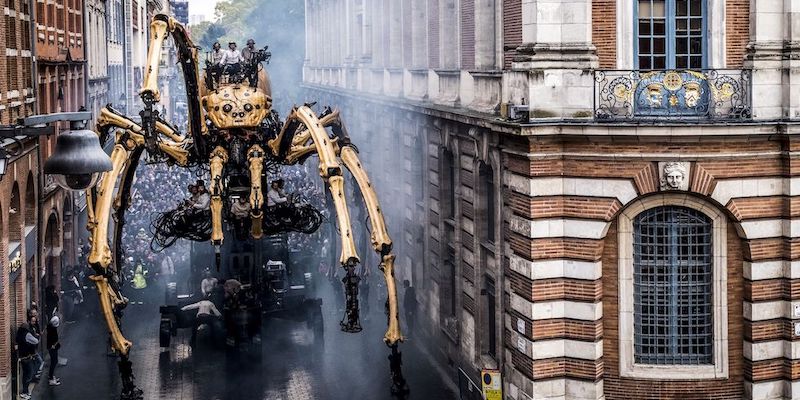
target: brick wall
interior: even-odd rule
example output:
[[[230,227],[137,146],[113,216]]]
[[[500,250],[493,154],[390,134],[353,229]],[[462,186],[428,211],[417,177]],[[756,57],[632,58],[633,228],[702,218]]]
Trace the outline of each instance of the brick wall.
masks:
[[[749,40],[749,29],[750,23],[749,19],[750,11],[750,0],[726,0],[726,53],[727,57],[726,64],[726,68],[740,68],[743,64],[744,58],[746,51],[746,46]]]
[[[603,294],[604,370],[604,391],[608,400],[625,399],[708,399],[742,399],[744,384],[744,358],[742,352],[743,330],[742,305],[743,282],[742,273],[742,244],[732,224],[728,225],[727,239],[728,281],[728,300],[729,379],[694,381],[676,381],[648,380],[624,378],[619,376],[619,330],[618,307],[619,302],[617,286],[618,278],[618,251],[617,224],[613,223],[607,235],[603,252],[603,272],[604,290]]]
[[[612,69],[616,67],[616,0],[592,0],[592,40],[597,50],[600,68],[608,69]]]

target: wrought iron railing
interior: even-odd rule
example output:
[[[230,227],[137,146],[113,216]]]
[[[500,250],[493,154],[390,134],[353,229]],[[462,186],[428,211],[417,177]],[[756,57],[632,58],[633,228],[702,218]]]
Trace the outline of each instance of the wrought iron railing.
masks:
[[[594,111],[596,121],[674,120],[705,121],[745,120],[751,118],[752,90],[751,70],[674,70],[652,71],[624,70],[596,70],[594,74],[595,81],[594,96]]]

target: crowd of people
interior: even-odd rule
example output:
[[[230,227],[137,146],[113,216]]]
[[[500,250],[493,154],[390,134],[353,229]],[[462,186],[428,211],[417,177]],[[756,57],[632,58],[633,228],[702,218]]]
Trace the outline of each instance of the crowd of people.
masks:
[[[126,264],[125,269],[134,289],[143,289],[150,283],[163,280],[164,275],[174,274],[174,264],[187,264],[189,260],[189,243],[185,241],[178,241],[172,246],[159,253],[154,252],[151,248],[152,235],[151,224],[158,214],[181,206],[202,207],[208,208],[210,198],[203,182],[195,179],[191,171],[183,168],[171,167],[164,164],[148,164],[139,167],[133,187],[131,205],[126,216],[126,222],[123,240]],[[184,200],[187,184],[192,195],[188,200]]]

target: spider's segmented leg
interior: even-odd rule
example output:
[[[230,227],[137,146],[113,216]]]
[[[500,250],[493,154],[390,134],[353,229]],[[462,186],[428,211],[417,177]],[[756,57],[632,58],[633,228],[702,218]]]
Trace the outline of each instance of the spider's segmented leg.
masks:
[[[307,131],[302,132],[298,136],[302,138],[307,132],[314,146],[319,157],[319,174],[328,185],[336,211],[342,247],[340,262],[347,275],[342,279],[345,285],[346,307],[345,315],[341,323],[342,329],[347,332],[358,332],[362,329],[359,321],[358,287],[360,278],[355,274],[355,268],[360,261],[357,253],[344,191],[344,180],[342,174],[342,169],[336,154],[335,140],[331,139],[318,118],[309,107],[304,106],[294,110],[287,120],[287,125],[297,120],[306,127]],[[296,152],[307,152],[307,147],[299,141],[291,141]]]
[[[264,203],[264,198],[263,191],[261,186],[262,182],[262,174],[265,154],[263,148],[257,145],[253,145],[248,151],[251,185],[250,197],[251,219],[251,234],[254,239],[261,239],[263,235],[262,228],[263,213],[261,208]]]
[[[359,187],[366,207],[368,211],[371,224],[371,241],[373,248],[381,257],[381,268],[386,282],[389,308],[388,327],[384,339],[387,345],[394,346],[403,340],[400,328],[396,285],[394,275],[394,265],[395,255],[391,253],[392,247],[392,242],[389,236],[376,194],[366,172],[362,166],[356,151],[353,147],[348,145],[341,148],[340,152],[341,160],[354,177]]]
[[[211,240],[212,244],[215,248],[217,270],[221,262],[221,247],[224,237],[222,222],[223,201],[222,198],[223,187],[222,176],[223,169],[228,160],[228,154],[226,150],[219,145],[212,152],[210,158],[210,206],[212,222],[212,229]]]

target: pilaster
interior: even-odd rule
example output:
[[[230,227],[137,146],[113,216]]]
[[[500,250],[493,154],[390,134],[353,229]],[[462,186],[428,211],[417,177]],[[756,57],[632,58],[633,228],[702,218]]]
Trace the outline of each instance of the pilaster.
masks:
[[[566,118],[587,117],[592,115],[592,103],[594,82],[591,70],[599,66],[595,48],[591,41],[591,0],[525,0],[523,4],[523,44],[518,50],[513,65],[514,70],[529,70],[529,97],[532,118]]]

